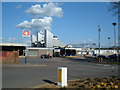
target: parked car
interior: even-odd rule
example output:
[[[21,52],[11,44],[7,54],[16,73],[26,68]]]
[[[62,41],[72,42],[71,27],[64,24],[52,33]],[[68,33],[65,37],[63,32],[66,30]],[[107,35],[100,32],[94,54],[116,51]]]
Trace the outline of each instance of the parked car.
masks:
[[[40,58],[52,58],[52,56],[46,54],[44,54],[40,56],[42,57]]]
[[[60,53],[59,52],[55,52],[54,55],[54,57],[60,57]]]
[[[105,59],[109,59],[104,55],[99,55],[98,54],[97,59],[100,58]]]
[[[110,55],[106,58],[111,59],[117,59],[117,55],[115,54],[111,54],[113,55]]]

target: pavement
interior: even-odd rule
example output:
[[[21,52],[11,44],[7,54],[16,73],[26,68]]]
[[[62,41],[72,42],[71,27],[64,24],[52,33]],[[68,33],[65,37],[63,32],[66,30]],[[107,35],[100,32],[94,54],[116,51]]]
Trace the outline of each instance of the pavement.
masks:
[[[57,71],[58,67],[64,66],[68,68],[68,80],[71,80],[83,78],[88,78],[103,77],[118,76],[118,65],[113,65],[97,63],[91,63],[84,59],[85,60],[80,59],[64,58],[53,58],[49,59],[31,58],[27,58],[27,63],[25,63],[25,58],[21,58],[20,60],[20,64],[3,64],[2,67],[2,88],[34,88],[39,86],[40,85],[45,84],[51,82],[57,83]]]

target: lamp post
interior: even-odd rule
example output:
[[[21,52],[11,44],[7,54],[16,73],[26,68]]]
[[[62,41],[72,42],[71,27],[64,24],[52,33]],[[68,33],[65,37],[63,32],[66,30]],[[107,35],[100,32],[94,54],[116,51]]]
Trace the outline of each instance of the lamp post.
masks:
[[[109,49],[110,47],[110,37],[108,37],[109,43]]]
[[[98,27],[98,41],[99,53],[100,55],[100,35],[101,29],[99,24]]]
[[[116,23],[115,22],[111,24],[114,26],[114,46],[116,49],[116,28],[115,30]]]
[[[120,47],[120,5],[118,8],[118,13],[119,11],[118,16],[118,48]],[[120,59],[120,50],[118,49],[117,51],[118,56],[117,60],[119,61],[117,62],[120,62],[119,57]]]
[[[110,41],[110,37],[108,37],[109,44],[108,48],[110,49]],[[110,51],[109,49],[109,54],[110,56]]]

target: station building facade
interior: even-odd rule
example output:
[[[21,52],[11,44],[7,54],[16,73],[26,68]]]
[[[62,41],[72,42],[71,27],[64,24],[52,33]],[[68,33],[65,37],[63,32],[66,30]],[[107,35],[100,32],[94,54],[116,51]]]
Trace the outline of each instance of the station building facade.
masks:
[[[31,47],[41,47],[48,48],[59,47],[63,47],[66,45],[62,43],[58,38],[58,37],[53,35],[49,30],[45,30],[45,33],[41,34],[42,33],[38,32],[37,35],[31,35]]]

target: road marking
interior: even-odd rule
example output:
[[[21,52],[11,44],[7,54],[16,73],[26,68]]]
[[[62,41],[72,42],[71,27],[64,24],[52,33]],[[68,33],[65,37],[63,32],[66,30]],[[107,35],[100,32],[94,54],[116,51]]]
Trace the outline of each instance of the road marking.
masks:
[[[116,67],[104,67],[92,66],[86,66],[88,67],[92,67],[95,68],[93,67],[103,69],[109,69],[114,68]]]
[[[110,68],[114,68],[116,67],[112,67]]]
[[[46,67],[48,65],[43,64],[45,65],[4,65],[6,66],[3,65],[2,67]]]
[[[109,65],[102,65],[105,66],[111,66]]]
[[[105,65],[101,64],[97,64],[97,65],[102,66],[112,66],[110,65],[103,64]]]

